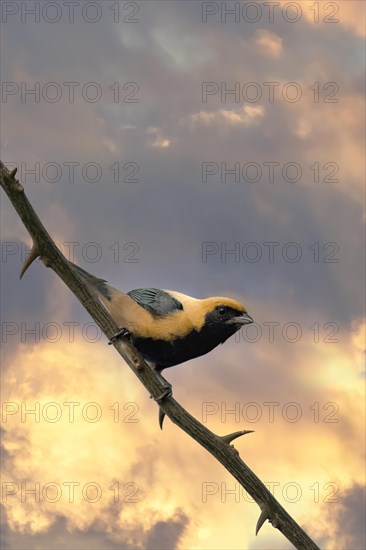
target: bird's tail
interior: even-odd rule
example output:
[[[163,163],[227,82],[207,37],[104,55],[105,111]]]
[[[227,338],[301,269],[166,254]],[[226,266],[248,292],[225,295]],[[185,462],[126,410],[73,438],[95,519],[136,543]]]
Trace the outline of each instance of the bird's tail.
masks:
[[[77,265],[70,261],[69,262],[76,271],[81,278],[91,285],[96,288],[97,292],[103,297],[110,302],[111,296],[110,292],[111,288],[107,283],[106,279],[99,278],[91,274]]]

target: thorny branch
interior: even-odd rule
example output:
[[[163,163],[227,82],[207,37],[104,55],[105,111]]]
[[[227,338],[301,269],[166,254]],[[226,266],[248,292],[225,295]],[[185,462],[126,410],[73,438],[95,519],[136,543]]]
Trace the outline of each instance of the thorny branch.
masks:
[[[241,459],[238,452],[231,443],[236,438],[249,432],[247,431],[237,432],[223,436],[216,435],[189,414],[172,396],[159,401],[160,410],[174,423],[194,439],[222,464],[254,499],[262,510],[256,528],[256,535],[266,519],[281,532],[298,550],[319,550],[319,548],[278,502],[262,482]],[[32,250],[23,267],[21,275],[38,256],[45,265],[52,268],[79,300],[109,340],[119,329],[107,311],[101,304],[91,288],[81,280],[69,262],[58,249],[38,217],[26,196],[22,184],[15,178],[16,169],[10,172],[0,160],[0,183],[21,218],[33,241]],[[166,390],[167,386],[163,378],[148,366],[127,338],[113,339],[113,345],[153,398],[158,399]]]

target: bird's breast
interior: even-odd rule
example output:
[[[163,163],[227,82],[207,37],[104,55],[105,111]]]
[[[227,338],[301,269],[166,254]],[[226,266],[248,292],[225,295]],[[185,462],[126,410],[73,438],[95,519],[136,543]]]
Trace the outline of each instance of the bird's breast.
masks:
[[[157,339],[149,337],[138,337],[132,335],[132,342],[144,358],[155,365],[157,370],[161,370],[171,367],[207,353],[226,340],[228,336],[224,338],[217,335],[210,335],[194,330],[187,335],[181,338],[177,337],[169,341],[161,339]]]

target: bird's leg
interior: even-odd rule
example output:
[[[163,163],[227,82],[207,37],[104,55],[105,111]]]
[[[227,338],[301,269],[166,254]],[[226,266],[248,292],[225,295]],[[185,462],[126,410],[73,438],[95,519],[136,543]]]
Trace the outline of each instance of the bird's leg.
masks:
[[[160,370],[157,369],[156,366],[152,366],[153,369],[157,375],[164,386],[164,390],[161,395],[153,399],[158,403],[158,405],[164,400],[172,396],[172,386],[161,374]],[[163,423],[165,415],[165,414],[159,406],[159,425],[162,430],[163,426]]]
[[[158,404],[162,401],[172,396],[172,386],[169,384],[165,389],[161,395],[156,398],[154,398],[155,400]],[[163,424],[165,416],[166,416],[164,412],[160,406],[159,407],[159,417],[158,415],[160,429],[162,430],[163,428]]]
[[[153,367],[153,369],[164,386],[164,390],[162,394],[154,399],[159,403],[165,399],[171,396],[172,396],[172,386],[161,374],[160,370],[156,369],[156,367]]]
[[[113,341],[119,339],[119,338],[128,337],[130,336],[130,333],[128,329],[124,327],[120,327],[120,330],[110,338],[110,340],[108,343],[108,345],[112,345]]]

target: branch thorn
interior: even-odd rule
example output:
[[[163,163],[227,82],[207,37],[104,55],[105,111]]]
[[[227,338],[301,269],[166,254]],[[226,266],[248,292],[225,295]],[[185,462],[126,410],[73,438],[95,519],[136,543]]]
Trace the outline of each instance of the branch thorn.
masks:
[[[256,526],[256,533],[255,531],[256,537],[262,526],[265,522],[266,520],[270,520],[270,515],[267,507],[264,507],[262,510]]]
[[[229,444],[234,440],[237,438],[250,433],[254,433],[254,431],[252,430],[241,430],[243,431],[239,431],[222,436],[218,436],[226,443]]]
[[[163,423],[165,416],[166,416],[164,412],[161,408],[160,406],[159,408],[159,424],[161,431],[163,428]]]
[[[36,246],[36,245],[33,244],[31,251],[23,265],[23,266],[20,273],[20,278],[21,280],[23,276],[26,271],[30,266],[36,258],[40,256],[40,254]]]

